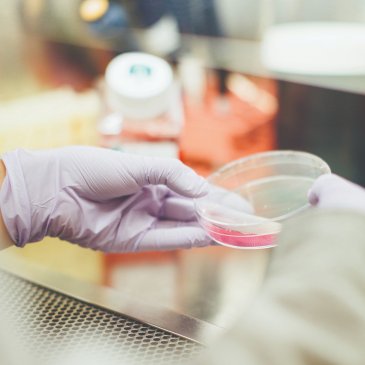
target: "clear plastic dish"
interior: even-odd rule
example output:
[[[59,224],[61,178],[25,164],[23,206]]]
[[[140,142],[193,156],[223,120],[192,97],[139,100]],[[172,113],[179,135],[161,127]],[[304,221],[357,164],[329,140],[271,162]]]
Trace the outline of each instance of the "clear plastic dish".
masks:
[[[308,208],[307,193],[314,180],[321,175],[332,172],[326,162],[314,155],[305,152],[291,151],[270,151],[257,154],[231,162],[208,177],[211,188],[208,195],[195,201],[195,205],[198,218],[201,225],[209,236],[217,243],[225,246],[248,249],[266,248],[275,246],[277,236],[281,229],[284,220]]]

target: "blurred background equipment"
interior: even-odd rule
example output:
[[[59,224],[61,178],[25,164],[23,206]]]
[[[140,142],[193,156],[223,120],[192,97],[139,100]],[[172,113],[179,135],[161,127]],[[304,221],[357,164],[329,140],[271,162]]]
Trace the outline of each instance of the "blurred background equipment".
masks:
[[[178,157],[178,140],[183,124],[183,114],[181,102],[180,88],[175,79],[171,66],[164,60],[155,56],[139,52],[127,52],[112,59],[106,69],[104,82],[101,86],[103,91],[105,114],[99,122],[100,142],[102,146],[118,149],[128,152],[141,153],[158,156]]]
[[[365,74],[365,24],[337,22],[302,22],[300,23],[287,23],[273,26],[268,28],[264,35],[262,49],[262,57],[264,65],[269,69],[278,72],[315,75],[360,75]]]
[[[107,12],[109,10],[110,4],[108,0],[86,0],[82,2],[81,2],[79,10],[81,19],[86,20],[84,21],[91,22],[96,21],[103,17]]]

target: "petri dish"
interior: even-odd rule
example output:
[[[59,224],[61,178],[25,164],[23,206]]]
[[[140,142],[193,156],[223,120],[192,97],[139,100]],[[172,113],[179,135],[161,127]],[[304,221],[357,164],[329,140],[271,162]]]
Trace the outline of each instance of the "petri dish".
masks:
[[[254,249],[274,247],[277,242],[277,237],[281,230],[283,221],[309,208],[307,193],[316,178],[331,171],[327,163],[320,158],[310,153],[297,151],[279,150],[255,154],[232,162],[222,167],[207,178],[211,186],[210,192],[205,196],[195,200],[195,208],[199,222],[208,235],[217,243],[226,246],[244,249]]]

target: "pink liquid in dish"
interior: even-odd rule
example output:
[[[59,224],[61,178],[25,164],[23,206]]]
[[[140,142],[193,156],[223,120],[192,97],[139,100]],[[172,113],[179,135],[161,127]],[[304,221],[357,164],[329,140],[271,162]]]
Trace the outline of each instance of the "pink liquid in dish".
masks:
[[[277,233],[263,234],[256,234],[244,233],[237,231],[223,228],[215,226],[216,225],[206,224],[205,227],[210,236],[219,243],[242,248],[257,248],[272,247],[276,245]]]

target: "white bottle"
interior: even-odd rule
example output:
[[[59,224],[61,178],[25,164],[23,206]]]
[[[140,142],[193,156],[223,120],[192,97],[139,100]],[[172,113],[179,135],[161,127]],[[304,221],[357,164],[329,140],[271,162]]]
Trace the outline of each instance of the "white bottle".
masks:
[[[108,64],[105,74],[105,84],[106,102],[111,112],[101,120],[99,131],[106,136],[114,136],[114,138],[104,139],[109,141],[108,147],[120,147],[123,151],[177,157],[178,151],[177,142],[183,123],[183,115],[179,88],[175,80],[171,66],[164,60],[152,55],[136,52],[122,54],[116,57]],[[119,144],[119,146],[114,146],[110,144]]]

